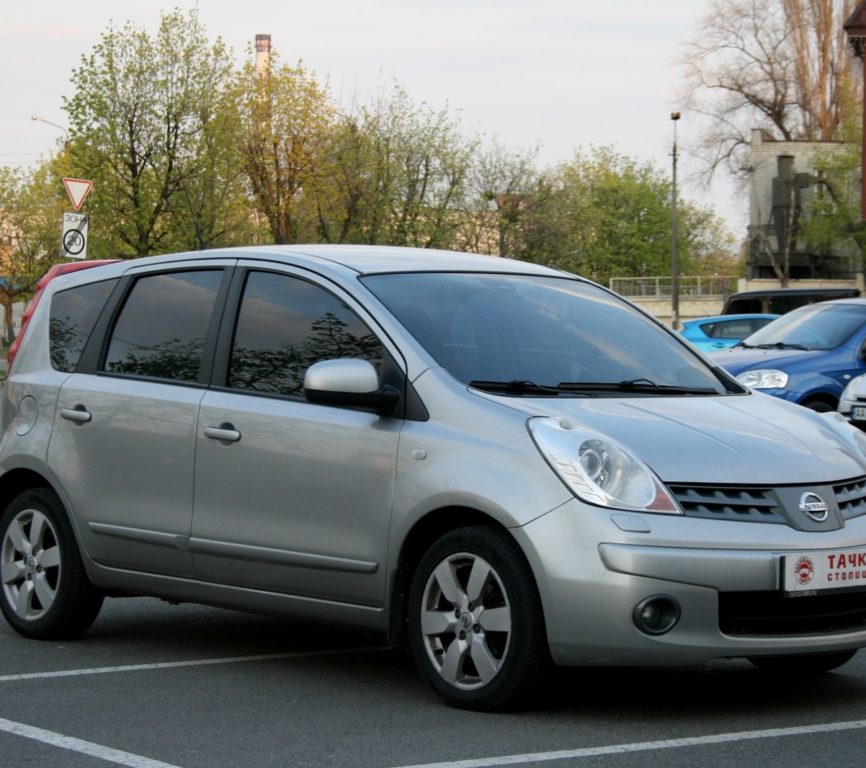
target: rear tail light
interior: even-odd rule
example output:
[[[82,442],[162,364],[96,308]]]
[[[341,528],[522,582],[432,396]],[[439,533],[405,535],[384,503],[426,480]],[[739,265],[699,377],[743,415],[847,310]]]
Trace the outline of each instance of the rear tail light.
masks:
[[[46,286],[55,278],[62,275],[118,261],[116,258],[107,260],[95,260],[63,263],[52,266],[38,282],[35,293],[23,312],[21,324],[18,334],[12,343],[7,354],[7,376],[8,376],[30,320],[40,300]]]

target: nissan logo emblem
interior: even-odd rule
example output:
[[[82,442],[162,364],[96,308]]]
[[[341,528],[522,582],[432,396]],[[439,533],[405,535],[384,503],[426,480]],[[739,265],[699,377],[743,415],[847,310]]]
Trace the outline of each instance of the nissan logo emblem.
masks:
[[[806,492],[801,495],[799,505],[799,509],[814,521],[821,523],[827,521],[829,514],[829,508],[825,501],[819,496],[812,492]]]

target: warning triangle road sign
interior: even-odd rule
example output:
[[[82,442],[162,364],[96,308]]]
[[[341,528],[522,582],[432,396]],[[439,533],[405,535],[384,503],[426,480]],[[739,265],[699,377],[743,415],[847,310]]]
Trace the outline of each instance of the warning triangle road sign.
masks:
[[[80,209],[92,188],[93,182],[89,180],[85,180],[73,178],[63,178],[63,182],[66,188],[68,195],[73,206],[76,211]]]

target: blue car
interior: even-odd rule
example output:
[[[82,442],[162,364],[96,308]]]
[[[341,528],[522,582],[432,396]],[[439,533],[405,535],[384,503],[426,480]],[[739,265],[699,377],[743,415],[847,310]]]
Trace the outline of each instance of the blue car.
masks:
[[[680,333],[705,353],[709,353],[731,347],[762,328],[777,318],[779,314],[732,314],[702,318],[684,322]]]
[[[851,379],[866,372],[866,299],[853,298],[822,302],[802,307],[783,315],[736,346],[713,354],[713,359],[737,378],[740,383],[753,389],[820,411],[835,410],[843,391]]]

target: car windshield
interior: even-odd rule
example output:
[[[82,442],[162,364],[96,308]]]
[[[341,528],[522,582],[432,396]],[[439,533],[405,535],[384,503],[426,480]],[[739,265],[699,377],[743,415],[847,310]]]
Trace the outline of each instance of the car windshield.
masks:
[[[625,302],[594,285],[568,278],[498,274],[438,273],[407,273],[369,276],[363,279],[368,288],[382,301],[432,357],[456,379],[477,388],[513,395],[546,395],[597,396],[609,393],[640,395],[679,394],[718,394],[741,389],[716,373],[684,345]]]
[[[838,347],[866,322],[866,304],[838,303],[832,302],[815,304],[799,308],[783,316],[746,338],[741,344],[746,347],[807,349],[812,350],[826,350]]]

